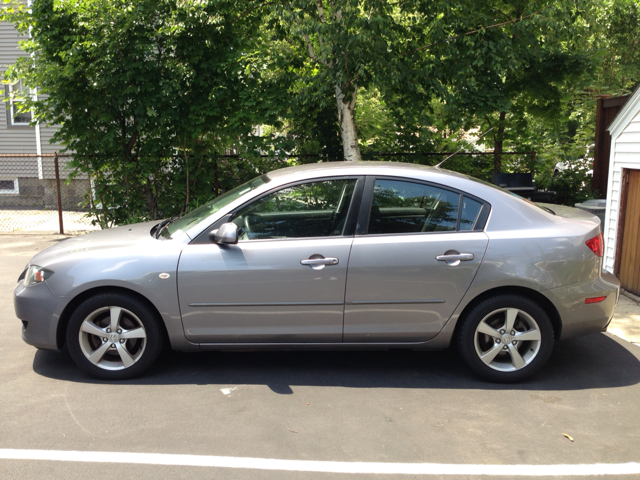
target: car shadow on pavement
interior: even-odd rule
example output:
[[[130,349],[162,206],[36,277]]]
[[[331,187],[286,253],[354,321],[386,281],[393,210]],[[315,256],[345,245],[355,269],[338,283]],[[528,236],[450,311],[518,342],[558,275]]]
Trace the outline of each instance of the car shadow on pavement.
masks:
[[[126,381],[110,382],[94,379],[77,367],[66,352],[59,353],[40,350],[36,352],[32,368],[36,373],[49,378],[82,383],[145,385],[171,385],[188,384],[211,385],[266,385],[275,393],[292,394],[292,386],[323,386],[355,388],[395,388],[513,390],[574,390],[628,386],[640,383],[640,348],[610,334],[597,334],[560,342],[546,367],[539,373],[523,383],[505,385],[483,382],[470,372],[454,349],[436,352],[401,350],[377,351],[261,351],[180,353],[167,350],[153,368],[142,377]]]

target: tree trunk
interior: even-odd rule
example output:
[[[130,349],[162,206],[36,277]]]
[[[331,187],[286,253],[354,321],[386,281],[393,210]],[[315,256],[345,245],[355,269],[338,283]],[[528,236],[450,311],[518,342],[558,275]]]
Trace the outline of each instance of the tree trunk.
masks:
[[[154,190],[148,181],[144,186],[144,190],[147,207],[149,211],[150,219],[156,219],[158,214],[158,208],[157,199],[154,194]]]
[[[505,124],[506,112],[500,112],[499,116],[498,125],[498,130],[495,136],[494,149],[494,173],[501,173],[502,167],[503,140],[503,136],[505,128]]]
[[[344,161],[362,161],[358,140],[358,137],[355,122],[354,110],[355,106],[357,87],[355,87],[353,97],[350,102],[346,103],[343,101],[345,96],[340,87],[336,85],[335,90],[340,128],[343,147]]]

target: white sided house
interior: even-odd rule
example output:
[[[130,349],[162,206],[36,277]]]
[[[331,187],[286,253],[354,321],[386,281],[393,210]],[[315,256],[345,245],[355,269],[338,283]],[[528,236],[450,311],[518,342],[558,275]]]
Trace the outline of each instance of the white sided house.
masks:
[[[606,216],[603,231],[605,244],[604,269],[616,275],[620,279],[622,288],[640,296],[640,88],[637,88],[608,128],[611,135],[611,150],[607,191]]]

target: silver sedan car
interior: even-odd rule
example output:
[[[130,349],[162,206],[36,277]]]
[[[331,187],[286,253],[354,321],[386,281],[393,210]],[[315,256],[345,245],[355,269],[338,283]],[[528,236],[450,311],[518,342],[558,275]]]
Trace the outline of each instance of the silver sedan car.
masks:
[[[386,162],[317,163],[273,171],[240,186],[180,218],[125,226],[71,238],[36,254],[19,277],[14,299],[24,341],[38,348],[58,350],[65,346],[78,366],[100,379],[122,379],[142,374],[159,357],[165,344],[179,351],[276,348],[287,349],[407,348],[412,349],[444,349],[454,344],[471,370],[492,382],[514,382],[529,376],[545,365],[557,340],[606,330],[620,294],[618,279],[601,271],[604,246],[598,218],[573,208],[552,205],[538,206],[498,188],[460,174],[436,168]]]

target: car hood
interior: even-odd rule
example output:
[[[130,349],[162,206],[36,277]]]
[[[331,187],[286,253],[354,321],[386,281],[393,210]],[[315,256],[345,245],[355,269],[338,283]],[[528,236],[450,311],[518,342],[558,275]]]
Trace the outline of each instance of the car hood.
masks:
[[[121,250],[130,247],[145,248],[144,244],[154,245],[162,241],[168,241],[163,239],[155,239],[151,234],[151,229],[160,222],[156,220],[149,222],[139,223],[92,232],[87,234],[66,239],[57,244],[47,248],[33,257],[30,263],[41,266],[46,266],[52,262],[64,256],[83,255],[98,255],[100,251],[111,250]]]

